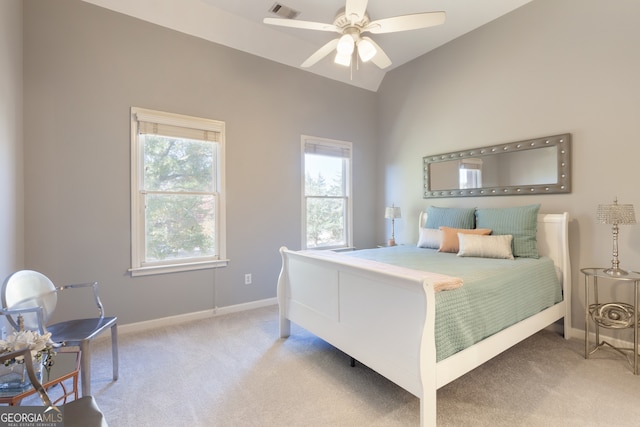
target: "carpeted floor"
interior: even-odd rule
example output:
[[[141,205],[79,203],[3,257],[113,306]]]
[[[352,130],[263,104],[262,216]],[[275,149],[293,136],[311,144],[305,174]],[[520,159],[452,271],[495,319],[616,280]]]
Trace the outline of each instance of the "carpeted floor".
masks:
[[[285,340],[278,339],[277,310],[275,306],[206,319],[142,333],[122,334],[120,338],[120,380],[112,383],[109,340],[99,341],[94,349],[92,390],[111,427],[177,426],[419,426],[418,399],[361,364],[351,369],[349,357],[298,327],[293,327],[291,337]],[[567,340],[544,330],[438,391],[438,426],[574,426],[637,425],[640,419],[640,376],[634,376],[622,356],[610,351],[599,351],[592,359],[584,360],[582,340]]]

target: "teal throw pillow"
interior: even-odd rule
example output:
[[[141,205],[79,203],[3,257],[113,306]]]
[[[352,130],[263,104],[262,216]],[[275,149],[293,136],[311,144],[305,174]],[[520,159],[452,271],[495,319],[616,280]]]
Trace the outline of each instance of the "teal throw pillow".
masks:
[[[476,226],[479,228],[490,228],[493,235],[513,235],[513,255],[516,257],[539,258],[537,246],[537,216],[540,208],[540,204],[506,208],[489,208],[476,210]]]
[[[475,208],[447,208],[432,206],[426,208],[427,218],[425,228],[438,229],[442,226],[452,228],[467,229],[471,229],[475,228]]]

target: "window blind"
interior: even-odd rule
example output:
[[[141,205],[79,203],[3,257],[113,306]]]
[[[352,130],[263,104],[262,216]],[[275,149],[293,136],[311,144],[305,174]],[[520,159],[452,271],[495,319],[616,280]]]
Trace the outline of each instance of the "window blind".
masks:
[[[335,157],[346,158],[350,158],[351,154],[351,150],[349,146],[345,145],[333,144],[330,145],[319,142],[309,141],[305,141],[305,154],[314,154]]]
[[[483,160],[474,158],[470,158],[468,159],[464,159],[460,160],[459,165],[459,169],[482,169]]]
[[[146,110],[138,110],[134,113],[138,124],[137,134],[154,134],[172,137],[215,142],[221,142],[221,134],[223,130],[223,124],[219,121],[200,119],[196,122],[188,116],[166,113],[162,113]]]

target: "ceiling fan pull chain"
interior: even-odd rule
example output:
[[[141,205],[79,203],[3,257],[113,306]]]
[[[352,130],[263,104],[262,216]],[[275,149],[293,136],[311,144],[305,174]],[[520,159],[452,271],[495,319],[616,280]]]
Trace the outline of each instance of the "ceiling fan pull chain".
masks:
[[[352,59],[350,66],[351,64],[350,69],[350,78],[352,82],[353,79],[353,66],[354,62]],[[354,51],[353,55],[358,56],[356,55],[355,54],[355,48]],[[357,68],[357,65],[356,66]]]

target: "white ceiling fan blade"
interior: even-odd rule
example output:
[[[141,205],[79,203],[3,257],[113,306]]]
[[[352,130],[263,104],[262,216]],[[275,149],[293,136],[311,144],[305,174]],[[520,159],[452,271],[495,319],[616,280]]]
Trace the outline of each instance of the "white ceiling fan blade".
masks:
[[[314,53],[306,60],[301,64],[301,67],[306,68],[310,67],[322,59],[329,54],[337,47],[339,40],[338,38],[332,40],[323,46]]]
[[[445,12],[424,12],[426,13],[421,13],[405,15],[373,21],[364,28],[363,31],[367,31],[373,34],[379,34],[404,31],[419,29],[442,24],[445,22],[446,16]]]
[[[331,24],[297,20],[292,19],[264,18],[263,23],[271,25],[286,27],[303,29],[324,31],[335,32],[340,32],[338,28],[335,25]]]
[[[352,24],[362,21],[365,15],[368,2],[368,0],[347,0],[345,10],[345,16],[349,19]]]
[[[362,40],[366,40],[372,44],[375,48],[377,52],[370,60],[372,62],[380,68],[382,69],[386,68],[392,64],[391,60],[375,41],[368,37],[362,37]]]

